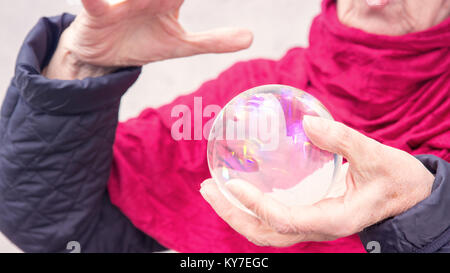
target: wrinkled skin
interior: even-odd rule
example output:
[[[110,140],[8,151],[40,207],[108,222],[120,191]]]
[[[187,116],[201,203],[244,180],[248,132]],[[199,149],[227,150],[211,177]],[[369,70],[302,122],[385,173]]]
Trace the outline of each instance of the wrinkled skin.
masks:
[[[338,0],[337,4],[338,16],[341,22],[346,25],[363,30],[370,33],[394,36],[402,35],[413,32],[423,31],[441,22],[449,16],[450,8],[450,1],[448,0],[371,0]]]
[[[202,183],[201,193],[213,208],[231,227],[257,245],[283,247],[306,241],[327,241],[354,234],[369,226],[387,218],[400,214],[426,198],[431,193],[434,177],[416,158],[403,151],[381,144],[340,123],[317,117],[305,117],[304,128],[311,141],[320,148],[343,156],[349,161],[344,166],[343,176],[339,177],[333,189],[326,198],[312,205],[293,207],[287,207],[271,198],[246,181],[234,180],[227,182],[226,186],[237,199],[258,217],[253,216],[235,207],[222,195],[214,181],[210,179]]]

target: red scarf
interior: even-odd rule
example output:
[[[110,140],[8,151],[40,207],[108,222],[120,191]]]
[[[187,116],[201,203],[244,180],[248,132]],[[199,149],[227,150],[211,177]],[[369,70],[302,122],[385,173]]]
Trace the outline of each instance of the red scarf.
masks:
[[[427,31],[396,37],[374,35],[342,25],[337,18],[335,1],[324,1],[322,14],[315,20],[310,33],[310,47],[306,52],[308,78],[315,92],[310,91],[320,99],[332,113],[335,118],[383,143],[406,151],[413,154],[434,154],[450,162],[450,18]]]
[[[221,220],[199,194],[200,183],[210,176],[206,161],[206,140],[173,141],[169,131],[176,118],[171,118],[171,111],[176,104],[186,104],[193,110],[193,96],[202,96],[204,104],[217,104],[222,106],[240,92],[258,85],[273,83],[287,84],[306,90],[323,102],[336,119],[383,143],[406,151],[413,154],[434,154],[450,161],[450,19],[426,31],[397,37],[374,35],[342,25],[337,18],[335,0],[324,0],[322,13],[313,22],[310,34],[310,47],[306,49],[295,48],[291,50],[280,61],[258,60],[238,64],[220,76],[217,80],[206,83],[194,94],[182,97],[170,104],[157,109],[147,109],[137,118],[119,125],[114,150],[114,163],[108,187],[112,202],[140,229],[167,247],[182,252],[363,252],[364,248],[356,235],[330,242],[308,242],[285,248],[259,247],[249,242]]]

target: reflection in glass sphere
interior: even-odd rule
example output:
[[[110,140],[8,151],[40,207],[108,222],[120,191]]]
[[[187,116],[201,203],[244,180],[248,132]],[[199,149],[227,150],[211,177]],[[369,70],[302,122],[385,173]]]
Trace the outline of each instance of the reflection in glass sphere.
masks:
[[[302,122],[304,115],[318,116],[333,119],[328,111],[319,101],[309,94],[292,87],[280,85],[266,85],[251,89],[240,94],[231,100],[216,117],[208,139],[207,157],[210,171],[222,192],[233,204],[246,211],[253,214],[236,200],[224,186],[230,179],[242,179],[254,185],[263,192],[287,206],[303,205],[315,203],[325,196],[341,167],[342,157],[320,149],[311,143],[304,132]]]

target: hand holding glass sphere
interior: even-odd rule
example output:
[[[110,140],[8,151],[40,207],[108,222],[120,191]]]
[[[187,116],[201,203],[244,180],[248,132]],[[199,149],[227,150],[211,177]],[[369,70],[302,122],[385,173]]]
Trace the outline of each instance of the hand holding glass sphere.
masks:
[[[218,184],[219,188],[230,202],[249,213],[254,214],[246,208],[226,189],[225,184],[232,179],[239,179],[247,181],[272,198],[288,206],[312,204],[320,200],[326,195],[339,171],[342,163],[342,157],[320,149],[311,143],[304,132],[302,122],[305,115],[318,116],[333,119],[327,110],[317,99],[305,92],[292,87],[280,85],[266,85],[254,88],[242,93],[230,101],[221,111],[214,122],[208,141],[208,163],[212,176]]]

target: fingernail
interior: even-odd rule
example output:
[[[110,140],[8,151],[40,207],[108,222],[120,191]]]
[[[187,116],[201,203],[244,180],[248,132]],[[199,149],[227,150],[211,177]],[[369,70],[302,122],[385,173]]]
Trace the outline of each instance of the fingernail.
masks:
[[[209,197],[207,193],[208,192],[206,192],[204,187],[201,187],[200,189],[200,193],[205,200],[209,202],[209,198],[208,200]]]
[[[321,118],[319,117],[307,115],[306,114],[303,118],[303,126],[313,131],[320,131],[324,129],[323,123]]]
[[[205,181],[201,183],[200,186],[200,190],[199,190],[202,195],[204,195],[205,191],[205,187],[207,183],[207,181]]]
[[[225,183],[226,188],[232,192],[234,192],[238,190],[240,181],[236,179],[233,179]]]
[[[242,35],[241,39],[242,44],[245,44],[247,47],[251,45],[253,41],[254,37],[253,39],[253,33],[251,31],[247,30],[245,31],[247,31],[245,35]]]

